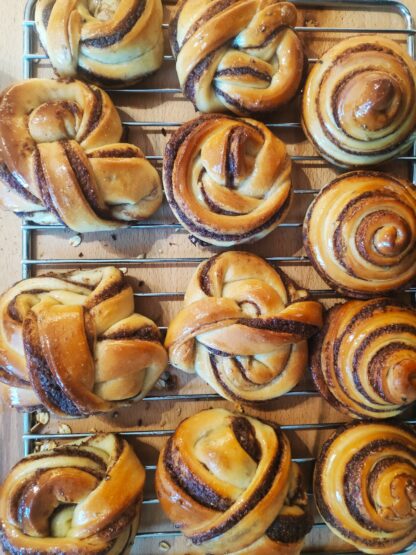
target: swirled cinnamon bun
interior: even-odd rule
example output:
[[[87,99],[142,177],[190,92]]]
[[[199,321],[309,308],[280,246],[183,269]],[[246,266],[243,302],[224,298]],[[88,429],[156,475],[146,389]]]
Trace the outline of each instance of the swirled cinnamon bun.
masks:
[[[37,0],[35,14],[36,27],[41,43],[48,55],[55,72],[61,77],[72,78],[78,75],[96,83],[116,86],[128,83],[133,83],[154,72],[161,66],[163,60],[162,7],[161,0]]]
[[[315,383],[322,394],[335,408],[355,418],[388,418],[398,415],[416,400],[416,311],[397,302],[387,299],[376,299],[367,301],[350,301],[335,306],[329,311],[325,325],[315,343],[312,358],[312,373]]]
[[[358,171],[342,175],[322,189],[310,206],[304,222],[304,242],[306,251],[316,270],[331,287],[348,296],[360,298],[379,296],[401,288],[413,281],[416,276],[416,191],[413,185],[405,181],[386,174],[376,172]]]
[[[324,158],[339,166],[350,167],[374,165],[393,158],[406,151],[414,141],[416,124],[416,68],[413,60],[398,43],[380,35],[354,37],[341,41],[329,50],[311,70],[304,89],[302,111],[302,123],[306,135]]]
[[[86,554],[128,555],[138,528],[145,476],[145,471],[133,450],[126,441],[112,434],[103,434],[84,440],[67,444],[31,455],[21,460],[9,473],[0,491],[0,540],[6,552],[12,555],[50,555],[57,552],[61,555]]]
[[[381,555],[389,555],[400,552],[416,540],[416,434],[411,428],[394,424],[368,421],[341,426],[325,443],[315,466],[314,485],[314,492],[317,505],[322,517],[333,532],[344,540],[354,545],[360,552]]]
[[[170,38],[180,84],[185,94],[200,112],[211,112],[229,110],[239,115],[272,111],[291,100],[299,89],[304,67],[304,56],[302,43],[292,28],[297,24],[297,10],[292,3],[273,0],[214,0],[182,0],[170,25]]]
[[[291,459],[291,449],[287,438],[276,425],[263,422],[251,417],[238,415],[222,409],[209,409],[201,412],[185,420],[179,425],[161,453],[156,470],[156,490],[162,507],[168,517],[194,544],[195,552],[212,554],[293,555],[300,553],[304,537],[312,527],[312,517],[307,505],[307,498],[299,468]]]
[[[281,270],[274,269],[262,258],[250,253],[229,251],[213,257],[200,265],[192,278],[185,294],[184,307],[171,322],[167,331],[166,344],[171,364],[187,373],[195,372],[223,397],[233,401],[252,402],[269,400],[280,396],[291,390],[300,380],[307,365],[308,353],[307,339],[316,333],[322,325],[322,307],[320,303],[309,299],[307,291],[299,289]]]
[[[133,291],[119,270],[112,266],[93,270],[79,270],[61,274],[51,274],[21,281],[0,297],[0,379],[4,395],[8,403],[19,408],[28,409],[42,405],[58,415],[77,417],[109,411],[118,406],[127,405],[142,398],[151,388],[167,365],[167,353],[162,345],[158,328],[150,319],[135,313]]]
[[[285,216],[289,208],[292,190],[291,177],[291,161],[286,151],[286,146],[261,123],[247,119],[238,120],[227,116],[214,114],[199,117],[184,124],[172,136],[165,149],[163,180],[167,199],[177,219],[198,240],[218,246],[226,246],[255,241],[269,234]]]
[[[40,224],[62,222],[67,226],[79,232],[107,230],[124,227],[130,222],[148,217],[158,209],[162,200],[162,190],[159,175],[137,146],[120,142],[123,132],[120,118],[109,96],[99,88],[72,80],[31,79],[12,86],[6,91],[0,102],[0,205]]]

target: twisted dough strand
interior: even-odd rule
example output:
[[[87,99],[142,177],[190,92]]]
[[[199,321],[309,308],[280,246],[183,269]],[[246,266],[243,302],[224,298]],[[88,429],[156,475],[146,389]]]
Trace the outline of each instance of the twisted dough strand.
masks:
[[[134,300],[132,288],[127,285],[121,272],[112,266],[95,270],[82,270],[56,275],[52,274],[23,281],[14,286],[0,298],[0,378],[4,395],[9,404],[23,409],[41,405],[62,416],[78,416],[110,411],[115,407],[139,400],[148,392],[166,367],[167,355],[160,341],[159,330],[151,320],[134,312]]]
[[[399,289],[412,282],[416,276],[416,193],[413,185],[389,175],[376,172],[358,171],[344,174],[322,189],[310,206],[304,222],[304,242],[306,251],[315,268],[326,282],[336,290],[348,296],[362,298],[377,296]]]
[[[2,487],[0,495],[0,539],[5,550],[12,555],[52,555],[58,553],[62,555],[82,554],[89,555],[128,555],[138,528],[145,476],[144,468],[126,441],[112,434],[107,434],[72,443],[31,455],[23,459],[11,470]]]
[[[276,554],[295,555],[300,553],[304,537],[311,527],[312,519],[307,506],[307,498],[298,466],[291,462],[291,452],[288,440],[279,428],[246,416],[235,415],[223,409],[211,409],[199,413],[182,422],[161,453],[156,472],[156,490],[163,509],[167,515],[193,543],[197,553],[256,555]]]
[[[260,239],[272,231],[285,216],[289,208],[292,194],[291,173],[292,165],[284,144],[261,123],[249,119],[239,120],[225,116],[213,114],[199,117],[184,124],[171,136],[165,151],[163,178],[166,195],[173,212],[184,227],[200,241],[220,246],[230,246]]]
[[[293,388],[300,380],[307,364],[308,352],[307,339],[318,331],[322,325],[322,307],[319,303],[308,299],[306,291],[296,289],[295,285],[280,271],[276,270],[256,255],[244,252],[227,252],[213,257],[199,266],[186,291],[184,307],[172,321],[168,329],[165,344],[168,350],[170,361],[174,366],[186,372],[195,372],[223,397],[232,400],[251,402],[269,400],[282,395]]]
[[[325,398],[336,408],[353,417],[364,418],[386,418],[397,416],[416,400],[416,310],[387,299],[375,299],[370,301],[351,301],[335,306],[329,311],[325,325],[317,339],[312,358],[312,372],[315,383]]]
[[[186,96],[192,101],[197,109],[203,112],[211,112],[229,110],[239,115],[271,111],[292,99],[299,87],[304,67],[303,47],[292,27],[296,24],[297,12],[294,4],[272,0],[202,0],[183,0],[179,6],[170,27],[172,49],[177,60],[176,67],[180,83]]]
[[[157,70],[163,62],[162,4],[160,0],[83,0],[37,0],[35,15],[36,28],[43,46],[48,55],[55,72],[61,77],[69,78],[78,75],[96,83],[114,86],[130,83],[134,83]]]
[[[115,229],[126,226],[128,222],[142,219],[149,216],[158,209],[162,200],[161,183],[157,172],[136,146],[120,142],[123,131],[119,116],[108,95],[97,87],[87,85],[79,81],[61,81],[45,79],[31,79],[15,85],[6,91],[0,103],[0,182],[0,203],[5,207],[38,223],[55,223],[61,221],[74,230],[81,232]]]
[[[314,492],[318,508],[323,518],[334,533],[357,548],[360,552],[381,555],[387,555],[400,552],[412,543],[416,538],[416,435],[412,429],[397,425],[367,421],[343,426],[336,431],[324,445],[315,467],[314,484]]]
[[[324,158],[339,166],[346,167],[369,166],[394,158],[407,150],[413,142],[416,125],[416,70],[414,62],[399,44],[387,38],[378,35],[353,37],[342,41],[329,50],[311,70],[304,89],[302,109],[302,122],[305,133]]]

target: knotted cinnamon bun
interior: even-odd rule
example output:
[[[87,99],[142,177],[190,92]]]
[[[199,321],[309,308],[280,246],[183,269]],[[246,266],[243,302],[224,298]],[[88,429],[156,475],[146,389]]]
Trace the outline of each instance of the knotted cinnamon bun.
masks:
[[[348,296],[362,298],[381,295],[401,288],[415,279],[416,275],[416,189],[409,183],[386,174],[362,171],[348,173],[336,179],[322,189],[308,210],[304,224],[304,237],[305,249],[315,268],[326,282],[336,290]]]
[[[2,487],[0,495],[0,540],[6,552],[12,555],[50,555],[55,552],[63,555],[86,554],[128,555],[138,527],[145,475],[144,469],[133,450],[126,441],[112,434],[106,434],[67,444],[31,455],[23,459],[11,470]]]
[[[354,37],[341,41],[329,50],[313,68],[308,77],[303,96],[302,121],[305,133],[324,158],[335,164],[343,167],[366,166],[377,164],[395,157],[406,151],[414,141],[416,124],[416,68],[413,60],[398,43],[379,35]]]
[[[297,11],[292,3],[273,0],[232,0],[225,2],[221,0],[182,0],[170,25],[170,35],[172,50],[176,59],[176,67],[180,83],[185,95],[192,101],[197,109],[203,112],[213,112],[227,109],[239,115],[271,111],[292,99],[299,88],[304,68],[304,56],[302,44],[292,27],[296,25]]]
[[[150,216],[161,205],[162,191],[158,173],[145,158],[141,150],[133,145],[119,142],[123,132],[120,118],[108,95],[100,89],[74,80],[69,81],[42,79],[31,79],[8,88],[0,103],[0,204],[5,207],[38,223],[55,223],[61,221],[70,228],[80,232],[114,229],[125,226],[130,222]]]
[[[353,417],[366,418],[386,418],[396,416],[416,400],[416,310],[387,299],[376,299],[368,301],[351,301],[335,306],[329,311],[325,325],[316,342],[312,358],[312,372],[315,383],[324,397],[336,408]]]
[[[51,274],[21,281],[0,297],[0,380],[4,394],[9,404],[26,409],[42,405],[59,415],[75,417],[109,411],[115,407],[141,399],[151,388],[167,365],[167,354],[160,341],[159,330],[151,320],[134,312],[133,289],[125,282],[122,272],[112,267],[93,270],[81,270],[60,274]]]
[[[156,489],[162,508],[170,519],[194,544],[195,552],[212,554],[293,555],[300,553],[304,537],[313,525],[300,470],[296,463],[292,463],[290,444],[278,426],[262,422],[252,417],[236,415],[220,408],[203,411],[183,421],[169,440],[161,453],[156,472]]]
[[[325,444],[315,466],[314,489],[317,506],[323,518],[332,531],[344,540],[352,544],[362,553],[389,555],[400,552],[416,539],[416,434],[412,429],[402,426],[385,423],[369,421],[341,426]]]
[[[184,302],[185,306],[173,320],[167,330],[166,345],[172,365],[188,373],[195,372],[222,396],[233,401],[252,402],[269,400],[280,396],[292,389],[300,380],[307,365],[308,353],[307,339],[318,331],[322,325],[322,307],[320,303],[308,299],[308,292],[297,288],[284,273],[271,267],[265,260],[247,252],[226,252],[203,262],[198,268],[187,289]]]
[[[239,120],[229,117],[215,114],[202,116],[185,123],[173,134],[166,147],[163,178],[166,195],[173,212],[184,227],[195,237],[201,241],[219,246],[228,246],[253,241],[264,237],[275,228],[288,211],[291,197],[291,161],[287,154],[285,145],[262,124],[250,119]]]
[[[126,83],[133,83],[154,72],[161,66],[163,59],[162,0],[37,0],[35,15],[36,28],[41,42],[55,71],[59,76],[67,78],[79,75],[94,82],[115,86]]]

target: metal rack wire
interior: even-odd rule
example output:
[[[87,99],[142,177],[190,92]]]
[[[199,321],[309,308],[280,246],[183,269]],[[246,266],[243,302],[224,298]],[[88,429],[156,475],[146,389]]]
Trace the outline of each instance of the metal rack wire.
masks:
[[[36,258],[34,247],[38,231],[60,232],[66,229],[63,225],[38,225],[24,220],[22,224],[22,278],[30,277],[34,268],[41,266],[55,267],[111,264],[119,266],[164,264],[170,266],[199,263],[205,259],[200,257],[176,258],[159,257],[142,259],[134,258],[89,258],[77,259]],[[388,28],[370,29],[362,27],[296,27],[297,32],[360,33],[399,34],[406,37],[408,52],[415,60],[415,40],[416,30],[413,18],[408,8],[397,0],[325,0],[318,3],[314,0],[291,0],[301,8],[349,10],[357,9],[380,10],[390,10],[400,15],[403,22],[403,28]],[[47,60],[47,55],[35,50],[34,17],[35,0],[28,0],[25,11],[23,25],[24,50],[23,55],[23,77],[28,78],[36,76],[36,63],[42,60]],[[23,439],[25,455],[33,451],[34,441],[74,439],[92,435],[88,433],[53,434],[49,433],[32,433],[32,417],[25,414]],[[186,394],[178,394],[168,395],[150,395],[144,400],[154,403],[161,401],[194,401],[220,399],[216,393]],[[106,91],[129,94],[174,94],[182,92],[179,88],[167,88],[133,87]],[[124,125],[132,128],[136,127],[161,129],[178,127],[183,122],[165,121],[123,121]],[[329,430],[337,428],[339,423],[307,423],[280,426],[285,430],[298,431]],[[176,231],[182,227],[176,223],[163,223],[143,222],[130,227],[135,230]],[[150,437],[164,437],[172,434],[174,430],[154,429],[120,432],[127,437],[143,438]],[[181,535],[180,531],[170,530],[153,532],[138,532],[138,539],[159,539],[174,538]],[[287,263],[298,265],[310,264],[306,256],[275,256],[267,258],[270,262]],[[410,179],[416,185],[416,142],[412,153],[397,159],[409,165]],[[181,298],[185,293],[167,291],[155,293],[136,292],[135,296],[142,298]],[[300,129],[300,122],[275,123],[268,122],[268,127],[275,129]],[[312,389],[290,391],[286,397],[303,397],[318,396],[317,391]],[[333,290],[311,289],[312,296],[323,298],[335,298],[339,296]],[[323,159],[315,154],[310,156],[292,156],[293,161],[318,162],[325,163]],[[295,189],[295,195],[305,196],[317,194],[317,190]],[[293,459],[300,464],[314,463],[314,456]],[[411,297],[413,303],[416,304],[416,287],[409,287],[406,291]],[[279,224],[284,228],[301,228],[302,222]],[[146,156],[150,161],[157,162],[163,160],[161,155]],[[143,501],[147,505],[155,505],[159,502],[155,497]],[[170,54],[164,56],[164,62],[172,63],[175,59]],[[405,421],[416,426],[416,414]],[[154,471],[156,467],[148,464],[145,470]],[[313,65],[318,59],[310,57],[308,61]],[[316,528],[324,527],[324,523],[314,523]],[[403,552],[413,552],[414,546]],[[356,552],[341,552],[348,555]],[[333,555],[339,552],[327,551]],[[169,26],[165,22],[164,29]]]

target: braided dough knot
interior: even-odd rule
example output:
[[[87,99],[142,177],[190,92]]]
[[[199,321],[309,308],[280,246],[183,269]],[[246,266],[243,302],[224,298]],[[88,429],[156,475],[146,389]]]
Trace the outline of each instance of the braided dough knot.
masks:
[[[164,186],[169,204],[182,225],[200,241],[223,246],[249,242],[262,238],[272,231],[285,216],[289,208],[292,192],[291,173],[292,165],[284,143],[262,124],[250,119],[237,119],[221,115],[213,114],[199,117],[184,124],[173,134],[166,148],[164,163]]]
[[[181,528],[186,536],[194,543],[196,553],[265,555],[274,554],[294,555],[300,553],[304,537],[311,527],[312,521],[307,504],[307,498],[298,466],[291,461],[291,450],[287,437],[276,427],[247,416],[238,416],[221,409],[211,409],[199,413],[182,422],[161,453],[156,472],[156,490],[163,509],[176,526]]]
[[[227,252],[214,257],[200,265],[189,284],[185,297],[185,306],[170,324],[166,339],[170,360],[173,365],[187,372],[196,372],[221,395],[231,400],[258,401],[275,398],[292,389],[299,382],[307,363],[307,338],[317,332],[322,324],[322,306],[317,302],[308,300],[306,291],[296,289],[284,274],[275,270],[262,259],[252,254],[240,252]]]
[[[274,0],[234,0],[230,2],[214,1],[187,0],[182,2],[170,27],[172,48],[177,60],[176,64],[179,80],[185,94],[201,112],[210,112],[228,110],[240,115],[273,110],[290,100],[298,90],[304,68],[304,56],[301,41],[291,27],[296,26],[297,10],[293,4]]]
[[[145,475],[144,468],[127,442],[112,434],[96,436],[80,442],[70,443],[26,457],[13,468],[4,482],[0,496],[0,535],[3,546],[10,554],[29,555],[36,553],[47,555],[58,553],[63,555],[77,553],[96,555],[103,553],[114,555],[126,555],[130,551],[129,544],[133,541],[138,527]]]
[[[167,365],[167,354],[160,342],[159,330],[151,320],[134,312],[133,290],[125,281],[122,273],[114,267],[94,270],[82,270],[56,275],[52,274],[19,282],[0,298],[1,319],[0,324],[0,380],[9,403],[24,408],[41,404],[59,415],[78,416],[110,411],[115,407],[141,399],[151,388]]]
[[[160,0],[37,0],[35,18],[37,32],[55,71],[61,77],[75,77],[77,74],[94,82],[116,86],[125,83],[132,83],[155,71],[161,66],[163,59],[162,5]]]
[[[161,205],[162,191],[158,173],[145,158],[141,150],[133,145],[120,142],[123,132],[120,118],[109,96],[99,88],[87,85],[79,81],[62,81],[43,79],[32,79],[11,87],[5,94],[0,104],[0,144],[4,163],[0,165],[0,196],[5,207],[41,223],[62,221],[69,227],[80,232],[114,229],[125,226],[129,222],[150,216]]]

